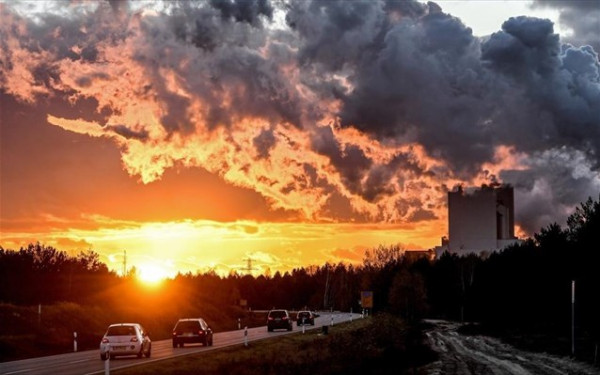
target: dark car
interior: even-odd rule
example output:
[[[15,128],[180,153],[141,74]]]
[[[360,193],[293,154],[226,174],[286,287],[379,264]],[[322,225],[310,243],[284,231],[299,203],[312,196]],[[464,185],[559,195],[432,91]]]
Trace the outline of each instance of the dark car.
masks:
[[[267,323],[268,333],[276,329],[286,329],[290,332],[293,328],[291,319],[287,310],[279,309],[281,310],[271,310],[268,315],[267,319]]]
[[[213,346],[213,332],[206,322],[200,318],[189,318],[187,319],[180,319],[173,329],[172,338],[172,344],[173,348],[179,347],[183,347],[185,343],[200,343],[206,346]]]
[[[304,310],[306,311],[299,311],[296,316],[297,325],[299,326],[308,324],[309,325],[314,325],[315,324],[314,319],[315,318],[312,312],[310,311]]]

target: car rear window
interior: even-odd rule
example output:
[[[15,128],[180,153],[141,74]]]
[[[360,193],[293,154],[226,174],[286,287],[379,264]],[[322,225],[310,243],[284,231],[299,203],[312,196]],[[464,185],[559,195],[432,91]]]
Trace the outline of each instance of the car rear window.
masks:
[[[200,325],[198,321],[185,321],[181,322],[178,322],[175,329],[185,331],[189,330],[193,330],[194,331],[199,329]]]
[[[277,310],[279,311],[271,311],[269,315],[270,317],[277,318],[281,318],[286,316],[286,312],[281,310]]]
[[[298,312],[298,317],[303,318],[310,317],[310,314],[307,312],[300,312],[299,314]]]
[[[111,326],[113,327],[109,327],[106,335],[109,336],[132,336],[136,335],[135,328],[132,326]]]

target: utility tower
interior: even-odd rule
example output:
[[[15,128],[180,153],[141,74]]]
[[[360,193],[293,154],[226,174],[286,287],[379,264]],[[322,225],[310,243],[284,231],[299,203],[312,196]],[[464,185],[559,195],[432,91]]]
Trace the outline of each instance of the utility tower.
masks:
[[[332,307],[330,305],[331,294],[330,296],[330,279],[329,266],[327,263],[326,267],[327,271],[325,289],[323,303],[323,307],[326,308]]]
[[[126,277],[127,275],[127,259],[126,250],[124,250],[123,267],[123,272],[122,270],[123,277]]]
[[[247,263],[247,266],[241,269],[248,275],[251,275],[253,270],[257,269],[253,267],[252,264],[252,260],[249,256],[248,258],[244,259]]]

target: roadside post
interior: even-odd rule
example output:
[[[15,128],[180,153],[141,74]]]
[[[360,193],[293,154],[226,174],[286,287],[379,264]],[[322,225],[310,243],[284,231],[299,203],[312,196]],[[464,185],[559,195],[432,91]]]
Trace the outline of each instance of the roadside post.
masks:
[[[573,357],[575,354],[575,327],[574,323],[575,319],[575,282],[573,279],[571,287],[571,318],[571,353]]]
[[[331,317],[331,321],[330,326],[333,326],[333,323],[334,317],[332,313]]]
[[[104,371],[105,375],[110,375],[110,360],[111,356],[110,349],[110,344],[107,344],[107,347],[105,355],[107,356],[105,356]]]
[[[237,320],[238,330],[241,329],[241,321],[239,317]]]
[[[245,326],[244,331],[244,344],[247,348],[248,344],[248,330],[247,326]]]
[[[303,317],[302,320],[302,332],[304,335],[305,331],[305,319],[307,318]]]
[[[77,331],[73,332],[74,337],[73,346],[74,349],[72,350],[75,352],[77,352],[77,332],[75,332]]]
[[[351,307],[350,312],[350,322],[352,322],[353,318],[353,312]]]

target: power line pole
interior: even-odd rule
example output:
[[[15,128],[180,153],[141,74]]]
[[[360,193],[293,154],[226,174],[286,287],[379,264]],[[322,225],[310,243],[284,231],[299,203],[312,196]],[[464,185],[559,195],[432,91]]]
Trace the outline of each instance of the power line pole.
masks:
[[[127,275],[127,267],[126,262],[127,264],[127,259],[126,250],[124,250],[123,267],[123,277],[126,277]]]

